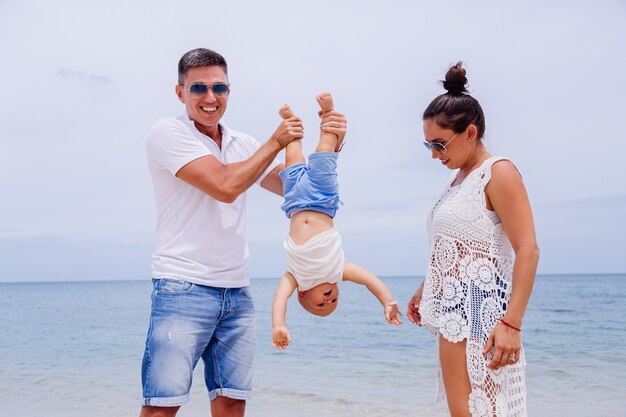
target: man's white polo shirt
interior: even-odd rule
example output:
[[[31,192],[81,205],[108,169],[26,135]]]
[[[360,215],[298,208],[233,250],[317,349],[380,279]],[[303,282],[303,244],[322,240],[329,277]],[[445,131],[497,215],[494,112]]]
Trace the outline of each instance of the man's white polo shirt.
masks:
[[[249,275],[247,267],[248,249],[245,238],[246,196],[245,191],[231,204],[223,203],[176,177],[176,173],[186,164],[203,156],[212,155],[225,164],[247,160],[261,145],[251,136],[231,130],[220,123],[222,135],[222,150],[217,146],[213,140],[199,131],[186,113],[176,118],[160,118],[152,128],[147,139],[147,157],[155,194],[157,217],[156,228],[157,244],[152,263],[152,277],[157,278],[172,278],[215,287],[235,288],[249,285]],[[258,180],[257,184],[278,165],[280,161],[274,160]]]

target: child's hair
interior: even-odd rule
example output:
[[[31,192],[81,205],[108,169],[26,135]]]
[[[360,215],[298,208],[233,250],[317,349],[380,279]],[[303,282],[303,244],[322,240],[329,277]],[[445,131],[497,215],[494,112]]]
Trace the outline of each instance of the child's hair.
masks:
[[[450,67],[446,74],[445,79],[441,81],[447,92],[436,97],[428,106],[424,112],[423,116],[423,120],[432,119],[442,128],[448,128],[452,130],[456,133],[462,133],[471,123],[477,126],[477,138],[481,140],[485,131],[485,119],[483,111],[478,101],[469,94],[466,88],[468,81],[466,77],[466,71],[463,67],[463,63],[459,61],[454,65]]]

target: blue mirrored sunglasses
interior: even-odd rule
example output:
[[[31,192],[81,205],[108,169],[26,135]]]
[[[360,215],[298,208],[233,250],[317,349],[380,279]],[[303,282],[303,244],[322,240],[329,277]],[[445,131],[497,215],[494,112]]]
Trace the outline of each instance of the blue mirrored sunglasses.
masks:
[[[217,83],[210,85],[203,83],[194,83],[190,85],[189,90],[190,93],[196,95],[203,95],[209,92],[209,88],[215,96],[223,96],[229,93],[230,89],[228,83]]]
[[[430,151],[433,149],[443,154],[447,152],[446,146],[448,146],[456,137],[459,133],[457,133],[449,140],[444,144],[443,144],[439,142],[433,142],[423,141],[424,146]]]

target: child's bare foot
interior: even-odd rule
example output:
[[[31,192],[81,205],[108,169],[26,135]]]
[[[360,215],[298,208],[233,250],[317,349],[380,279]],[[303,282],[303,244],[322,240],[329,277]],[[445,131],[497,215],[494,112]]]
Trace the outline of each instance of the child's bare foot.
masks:
[[[320,94],[315,98],[320,106],[321,110],[320,117],[324,113],[334,110],[334,105],[332,96],[330,92],[325,92]],[[337,137],[336,145],[333,150],[338,153],[341,149],[343,144],[343,139],[339,139],[336,135],[334,136]]]
[[[288,143],[286,147],[285,160],[286,167],[290,167],[296,164],[306,162],[302,151],[301,139],[294,139]],[[291,117],[295,116],[292,110],[288,104],[284,104],[279,110],[279,115],[285,120]]]
[[[334,106],[332,97],[331,93],[327,92],[326,92],[319,94],[316,98],[316,99],[323,113],[325,113],[329,111],[332,111]]]
[[[283,119],[287,119],[293,116],[294,116],[294,114],[292,110],[288,104],[284,104],[279,110],[279,114]]]

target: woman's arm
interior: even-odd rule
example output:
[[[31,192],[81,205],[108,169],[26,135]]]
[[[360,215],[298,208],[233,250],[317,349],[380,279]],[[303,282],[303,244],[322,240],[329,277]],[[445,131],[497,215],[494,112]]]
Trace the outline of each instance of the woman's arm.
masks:
[[[513,270],[512,285],[510,302],[505,315],[502,319],[513,326],[521,329],[525,312],[533,287],[539,256],[539,250],[536,240],[533,217],[528,196],[520,175],[514,165],[509,161],[498,161],[492,167],[492,177],[485,190],[489,204],[497,214],[501,221],[504,229],[516,255]],[[485,347],[487,352],[495,342],[496,354],[488,366],[494,370],[510,363],[508,358],[514,354],[518,361],[521,349],[521,336],[519,331],[500,323],[494,330]],[[501,339],[499,344],[498,337]]]

